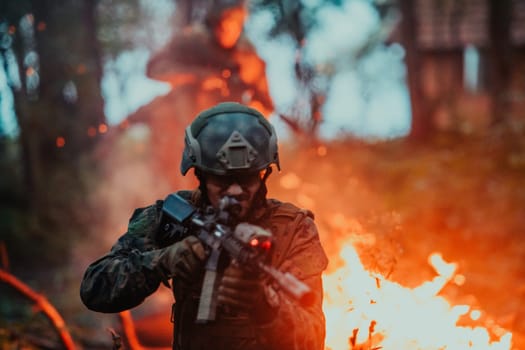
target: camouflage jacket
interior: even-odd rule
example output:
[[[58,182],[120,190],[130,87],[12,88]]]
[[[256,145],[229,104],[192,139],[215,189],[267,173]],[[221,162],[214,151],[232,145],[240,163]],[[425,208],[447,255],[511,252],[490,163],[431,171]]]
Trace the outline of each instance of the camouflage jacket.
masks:
[[[312,306],[305,308],[299,306],[284,293],[277,291],[279,302],[278,310],[275,318],[267,323],[258,324],[249,317],[219,317],[215,322],[203,325],[195,323],[200,285],[185,286],[173,278],[172,286],[176,302],[174,309],[174,331],[173,348],[177,350],[216,349],[271,350],[324,350],[325,321],[322,309],[322,284],[321,275],[327,264],[327,257],[320,243],[316,226],[310,212],[273,199],[268,199],[266,207],[253,217],[252,223],[271,230],[275,240],[271,265],[283,271],[289,271],[312,288],[317,296]],[[162,242],[155,238],[158,231],[162,200],[153,205],[135,210],[130,220],[127,233],[121,236],[109,253],[91,264],[84,275],[80,291],[82,300],[87,307],[97,312],[118,312],[137,306],[156,290],[162,282],[168,283],[159,265],[159,258],[168,243]]]

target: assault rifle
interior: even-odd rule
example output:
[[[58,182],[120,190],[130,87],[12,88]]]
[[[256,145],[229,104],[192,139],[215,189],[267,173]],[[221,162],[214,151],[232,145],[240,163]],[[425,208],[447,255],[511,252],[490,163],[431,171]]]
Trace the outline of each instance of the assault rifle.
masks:
[[[162,208],[163,216],[163,231],[168,232],[176,232],[180,239],[189,234],[193,234],[197,236],[206,248],[208,255],[205,267],[206,270],[202,287],[197,315],[197,323],[204,323],[215,320],[216,314],[216,297],[215,292],[221,271],[219,262],[222,254],[226,253],[230,258],[238,262],[241,267],[251,273],[263,273],[268,276],[276,287],[281,289],[302,305],[306,306],[312,303],[314,299],[314,294],[309,287],[290,273],[285,273],[265,263],[272,247],[272,236],[270,232],[258,226],[246,223],[241,223],[232,228],[230,216],[240,209],[238,201],[231,197],[223,197],[220,201],[218,210],[210,206],[204,210],[198,209],[178,194],[169,194],[165,200]],[[186,227],[182,232],[181,227]]]

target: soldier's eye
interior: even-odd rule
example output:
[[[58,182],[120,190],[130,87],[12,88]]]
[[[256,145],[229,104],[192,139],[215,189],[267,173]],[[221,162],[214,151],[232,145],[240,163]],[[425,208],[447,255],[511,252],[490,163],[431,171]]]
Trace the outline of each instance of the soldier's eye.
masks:
[[[235,183],[243,187],[252,185],[258,182],[261,178],[259,172],[254,174],[241,175],[233,176],[227,176],[211,175],[208,177],[208,181],[217,186],[224,188],[228,187]]]

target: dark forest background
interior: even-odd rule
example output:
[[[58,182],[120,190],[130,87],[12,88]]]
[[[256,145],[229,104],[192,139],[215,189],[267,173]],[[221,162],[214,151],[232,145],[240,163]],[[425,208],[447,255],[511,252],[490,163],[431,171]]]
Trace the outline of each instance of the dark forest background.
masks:
[[[81,305],[78,296],[79,281],[86,265],[104,253],[124,230],[133,208],[146,205],[178,188],[195,186],[195,181],[178,173],[184,126],[203,108],[220,101],[233,100],[258,106],[267,113],[275,109],[262,71],[251,81],[243,75],[246,63],[238,57],[255,57],[251,64],[265,64],[244,36],[229,47],[218,39],[217,29],[225,15],[241,4],[234,1],[173,1],[175,11],[168,29],[155,26],[156,17],[138,0],[4,0],[0,5],[0,57],[18,129],[13,134],[0,122],[0,268],[48,299],[63,316],[77,346],[87,348],[106,348],[115,344],[107,330],[121,325],[115,315],[95,315]],[[368,139],[346,134],[334,140],[322,140],[316,131],[322,120],[323,92],[311,92],[309,121],[300,121],[292,115],[280,115],[280,121],[292,136],[282,144],[283,173],[271,177],[269,194],[313,209],[329,255],[336,257],[340,242],[353,235],[375,234],[375,242],[359,246],[364,264],[409,287],[428,279],[433,272],[421,268],[432,251],[440,251],[451,261],[457,261],[467,283],[444,290],[452,300],[468,302],[486,310],[492,321],[513,332],[517,350],[525,344],[525,139],[525,1],[467,0],[456,1],[388,0],[373,3],[388,35],[373,36],[351,60],[358,61],[377,45],[402,44],[412,116],[411,127],[405,136],[388,139]],[[106,62],[139,45],[153,52],[145,73],[151,78],[171,84],[170,92],[137,109],[117,124],[108,123],[101,86]],[[33,307],[34,303],[6,281],[0,281],[0,348],[62,348],[51,325]],[[274,9],[277,23],[272,35],[289,34],[300,48],[309,27],[315,25],[315,9],[304,9],[299,2],[269,0],[248,2],[249,11]],[[479,86],[464,86],[464,46],[474,43],[480,56]],[[298,60],[296,78],[307,83],[319,71]],[[153,304],[135,314],[137,320],[155,314],[161,306]],[[156,31],[171,33],[165,45],[157,47],[152,38]],[[220,85],[210,85],[210,77],[223,79]],[[169,293],[161,292],[161,298],[169,299]],[[329,1],[339,7],[344,1]]]

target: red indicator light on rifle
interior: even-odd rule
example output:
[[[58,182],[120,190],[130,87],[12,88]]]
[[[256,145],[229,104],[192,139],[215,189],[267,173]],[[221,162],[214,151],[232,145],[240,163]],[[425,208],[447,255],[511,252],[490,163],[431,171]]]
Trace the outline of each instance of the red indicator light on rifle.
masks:
[[[253,247],[257,247],[259,244],[259,240],[257,238],[253,238],[250,242],[250,245]]]
[[[264,241],[261,245],[263,249],[269,250],[271,247],[271,241],[267,240],[269,241]]]

